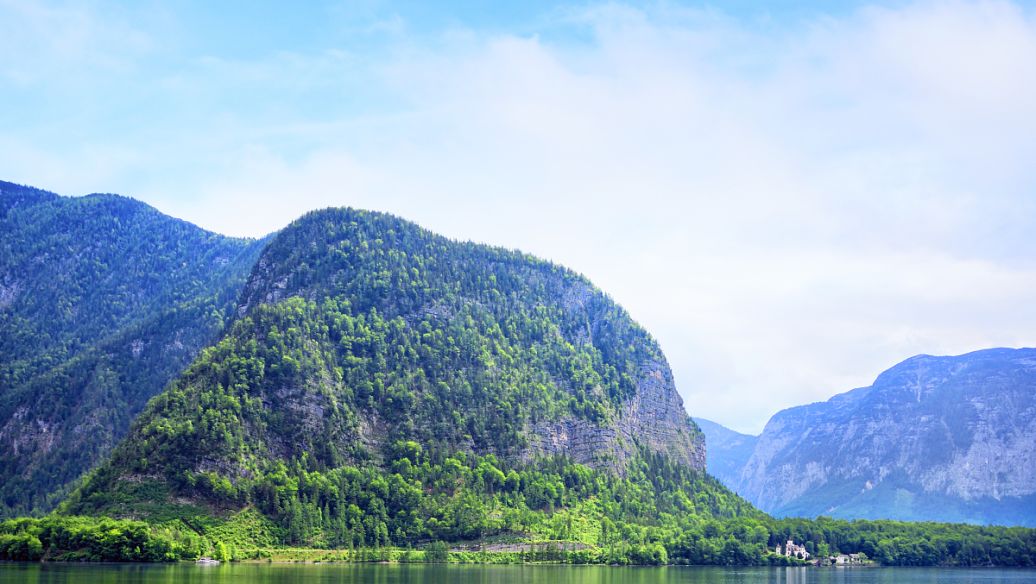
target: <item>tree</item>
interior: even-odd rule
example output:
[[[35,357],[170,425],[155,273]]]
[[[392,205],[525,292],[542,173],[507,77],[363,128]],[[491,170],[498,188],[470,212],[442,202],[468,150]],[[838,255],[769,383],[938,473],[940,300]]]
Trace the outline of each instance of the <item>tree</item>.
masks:
[[[440,541],[436,541],[428,545],[425,549],[425,561],[432,563],[443,563],[447,562],[449,549],[448,545],[444,542]]]
[[[221,562],[226,562],[231,560],[231,555],[227,546],[223,541],[217,541],[215,545],[214,554],[214,559],[215,559]]]

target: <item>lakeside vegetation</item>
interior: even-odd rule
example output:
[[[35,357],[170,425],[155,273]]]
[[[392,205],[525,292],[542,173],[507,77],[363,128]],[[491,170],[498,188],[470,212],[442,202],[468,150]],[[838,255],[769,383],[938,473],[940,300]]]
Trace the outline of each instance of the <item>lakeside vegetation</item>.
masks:
[[[140,480],[118,483],[124,490],[104,493],[106,508],[116,509],[120,501],[154,496],[147,521],[54,515],[40,519],[17,519],[0,523],[0,560],[171,561],[211,557],[226,561],[533,563],[744,566],[803,565],[801,561],[773,554],[774,547],[791,539],[802,544],[813,557],[860,552],[880,564],[892,566],[1036,566],[1036,529],[890,521],[775,519],[760,512],[705,474],[671,462],[666,456],[643,452],[622,476],[580,465],[561,457],[540,460],[520,468],[506,466],[490,454],[482,457],[458,453],[437,461],[414,442],[400,442],[389,472],[347,467],[324,472],[289,467],[232,486],[210,477],[179,493],[193,495],[195,503],[170,502],[163,483]]]
[[[210,557],[225,561],[313,562],[553,563],[570,564],[759,566],[774,565],[804,565],[801,561],[774,555],[767,544],[791,537],[816,550],[816,554],[861,553],[886,566],[1036,567],[1036,529],[886,521],[848,521],[825,519],[709,520],[699,532],[681,533],[674,531],[660,541],[614,542],[608,545],[586,545],[572,540],[483,541],[427,542],[412,546],[380,546],[330,549],[286,546],[255,546],[250,533],[241,530],[256,514],[246,509],[244,521],[237,517],[202,534],[176,523],[154,524],[140,521],[103,518],[55,516],[13,519],[0,523],[0,560],[163,562]]]

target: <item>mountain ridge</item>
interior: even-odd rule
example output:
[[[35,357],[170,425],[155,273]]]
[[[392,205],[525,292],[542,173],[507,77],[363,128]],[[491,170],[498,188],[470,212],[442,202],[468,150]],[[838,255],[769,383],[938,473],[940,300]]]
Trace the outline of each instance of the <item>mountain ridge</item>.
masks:
[[[327,209],[307,214],[282,231],[260,257],[246,283],[236,310],[241,318],[258,306],[277,303],[292,296],[319,303],[330,296],[347,299],[354,313],[372,312],[387,320],[400,318],[403,326],[413,326],[420,319],[435,326],[470,308],[481,318],[509,318],[510,304],[519,305],[518,294],[531,294],[538,300],[534,309],[568,316],[568,322],[554,333],[596,352],[595,342],[612,335],[602,317],[613,313],[626,320],[628,316],[581,276],[517,252],[451,240],[437,236],[417,226],[388,215],[347,209]],[[681,416],[682,409],[663,355],[638,324],[630,322],[622,332],[649,343],[647,351],[636,355],[648,370],[646,376],[634,369],[612,374],[605,382],[611,395],[594,398],[583,391],[578,399],[612,407],[614,415],[623,399],[637,393],[633,377],[640,375],[645,386],[653,386],[653,380],[668,386],[666,398],[679,406],[674,413]],[[566,431],[544,426],[543,447],[569,451],[562,444],[568,437]],[[417,274],[420,264],[420,280],[394,283],[403,292],[387,294],[384,274]],[[398,246],[411,245],[410,254],[425,253],[420,261],[411,262],[406,252],[399,253],[380,237],[396,237]],[[345,224],[341,238],[318,244],[321,230],[333,229]],[[445,247],[463,249],[453,261],[437,265],[437,253],[446,254]],[[449,289],[456,299],[442,301],[427,289]],[[505,296],[490,286],[488,294],[482,287],[490,284],[517,287]],[[378,269],[354,269],[356,261],[378,262]],[[701,467],[700,453],[686,459],[689,465]],[[691,420],[683,413],[688,433],[698,435]],[[315,256],[308,252],[315,246],[323,246]],[[595,409],[589,417],[606,415]],[[607,350],[627,350],[616,344]],[[535,341],[555,342],[545,336]],[[679,458],[682,453],[674,450],[669,453]],[[556,302],[548,308],[543,302]]]

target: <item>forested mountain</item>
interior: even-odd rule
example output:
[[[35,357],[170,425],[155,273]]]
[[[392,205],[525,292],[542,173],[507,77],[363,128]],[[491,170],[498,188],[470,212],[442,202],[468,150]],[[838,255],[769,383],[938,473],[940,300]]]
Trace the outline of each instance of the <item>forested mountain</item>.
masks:
[[[238,319],[221,342],[205,350],[172,386],[149,404],[123,443],[63,508],[63,512],[180,519],[257,507],[273,536],[285,543],[325,546],[380,545],[534,532],[567,516],[570,536],[590,530],[594,541],[622,539],[616,526],[629,523],[658,524],[662,516],[687,521],[758,513],[704,474],[704,444],[700,431],[686,414],[666,362],[655,341],[620,308],[585,279],[565,269],[516,252],[448,240],[392,216],[346,209],[313,212],[282,230],[261,255],[241,297]]]
[[[0,503],[0,516],[48,510],[65,491],[70,483],[106,454],[126,432],[133,417],[222,330],[261,246],[260,242],[224,237],[167,216],[138,201],[110,194],[72,198],[0,181]]]
[[[752,454],[756,445],[757,437],[740,433],[706,419],[695,417],[695,421],[706,437],[706,468],[709,473],[726,485],[736,485],[739,480],[743,468]]]
[[[739,476],[724,482],[764,510],[779,515],[881,518],[1036,526],[1036,349],[990,349],[953,357],[915,356],[882,373],[870,387],[853,390],[824,402],[783,410],[770,419]]]

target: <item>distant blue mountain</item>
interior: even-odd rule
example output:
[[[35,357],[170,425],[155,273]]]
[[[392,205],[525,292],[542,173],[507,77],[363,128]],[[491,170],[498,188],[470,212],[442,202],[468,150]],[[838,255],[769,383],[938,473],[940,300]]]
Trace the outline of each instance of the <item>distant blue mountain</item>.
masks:
[[[736,484],[740,479],[741,472],[754,450],[758,437],[740,433],[707,419],[695,417],[694,420],[706,435],[706,467],[708,472],[727,485]]]
[[[730,430],[698,421],[706,435],[708,468],[725,484],[767,512],[784,516],[830,516],[846,518],[886,518],[1036,526],[1036,349],[988,349],[954,357],[915,356],[882,373],[871,386],[846,392],[823,402],[788,409],[775,414],[758,438],[746,437],[732,441]],[[745,456],[745,445],[755,441],[750,455]]]

